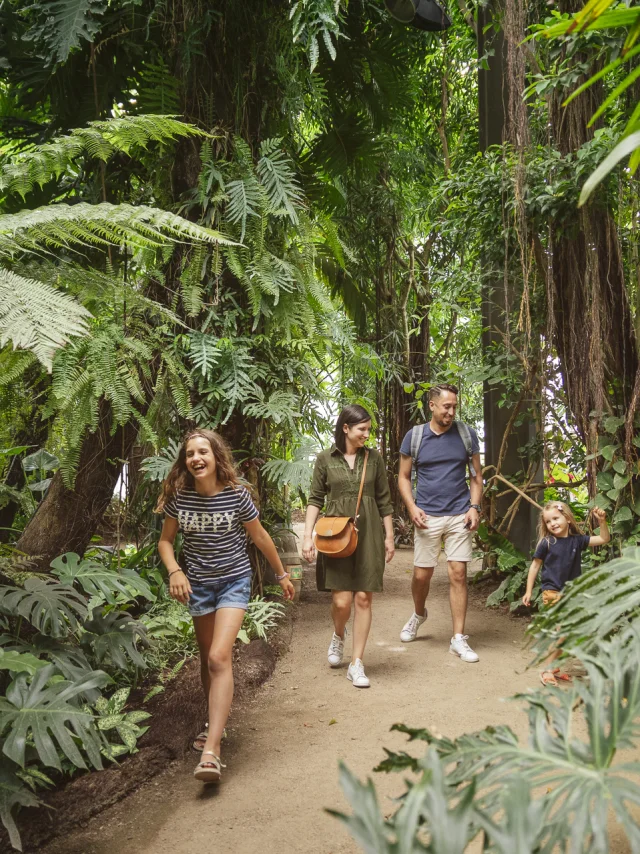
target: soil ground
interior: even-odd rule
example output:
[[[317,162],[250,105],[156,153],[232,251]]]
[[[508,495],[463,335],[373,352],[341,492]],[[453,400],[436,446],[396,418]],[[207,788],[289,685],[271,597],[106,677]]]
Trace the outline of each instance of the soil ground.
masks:
[[[383,748],[406,749],[406,737],[388,730],[396,722],[428,727],[451,737],[492,724],[507,723],[524,739],[528,723],[518,704],[504,698],[537,686],[537,670],[527,670],[530,654],[523,649],[524,620],[484,608],[484,598],[472,585],[467,630],[481,661],[467,665],[447,652],[451,632],[446,565],[437,568],[429,601],[429,618],[413,644],[401,644],[398,633],[413,610],[410,593],[412,551],[400,549],[385,576],[385,593],[375,596],[373,623],[365,661],[372,688],[356,690],[346,678],[346,667],[329,669],[325,655],[331,636],[328,594],[315,593],[312,574],[307,575],[290,647],[278,661],[274,674],[235,718],[222,758],[227,767],[220,787],[204,787],[192,779],[196,754],[172,765],[171,771],[88,823],[85,829],[68,835],[42,850],[40,854],[113,854],[122,850],[139,854],[207,854],[213,852],[279,854],[353,854],[360,851],[340,823],[326,813],[323,808],[348,809],[338,783],[338,763],[341,759],[362,779],[372,774],[373,767],[384,757]],[[402,775],[374,774],[383,812],[393,812],[393,798],[403,790]],[[420,753],[420,744],[407,748]]]

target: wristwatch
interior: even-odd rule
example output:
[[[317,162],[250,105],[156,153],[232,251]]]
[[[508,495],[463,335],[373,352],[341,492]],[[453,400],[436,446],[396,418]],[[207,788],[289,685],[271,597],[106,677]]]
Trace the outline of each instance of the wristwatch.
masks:
[[[482,513],[482,509],[481,505],[477,504],[471,504],[470,507],[470,509],[474,509],[479,513],[481,514]]]

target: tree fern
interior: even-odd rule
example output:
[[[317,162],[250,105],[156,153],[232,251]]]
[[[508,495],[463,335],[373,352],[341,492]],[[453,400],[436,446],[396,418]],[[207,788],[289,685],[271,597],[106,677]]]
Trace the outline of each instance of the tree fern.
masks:
[[[298,216],[296,208],[302,204],[303,195],[298,182],[296,178],[292,162],[281,148],[281,139],[268,139],[261,144],[260,151],[261,156],[257,166],[257,172],[260,179],[267,192],[270,205],[270,212],[277,214],[283,212],[288,215],[292,223],[297,224]]]
[[[0,169],[0,190],[25,196],[36,186],[43,186],[50,181],[58,178],[81,157],[95,158],[105,162],[117,152],[130,154],[137,149],[147,149],[152,143],[167,144],[185,136],[205,136],[204,132],[194,126],[181,121],[170,115],[138,115],[91,122],[88,127],[75,129],[70,133],[16,155]]]
[[[161,56],[156,63],[144,63],[135,76],[135,105],[141,112],[160,115],[175,114],[180,113],[180,81],[171,74],[163,58]]]
[[[73,49],[79,47],[82,40],[92,42],[100,26],[100,19],[108,4],[103,0],[41,0],[37,0],[30,7],[31,12],[36,18],[36,22],[23,38],[43,44],[49,52],[51,61],[64,64]]]
[[[336,59],[336,50],[333,39],[337,40],[342,35],[340,31],[340,0],[291,0],[290,18],[292,22],[293,42],[300,41],[306,46],[311,71],[315,70],[319,57],[319,39],[321,39],[332,59]]]
[[[88,329],[89,312],[72,298],[44,283],[22,277],[6,269],[0,268],[0,347],[10,341],[14,347],[31,350],[46,368],[50,371],[55,350],[70,341],[73,337],[86,334]]]

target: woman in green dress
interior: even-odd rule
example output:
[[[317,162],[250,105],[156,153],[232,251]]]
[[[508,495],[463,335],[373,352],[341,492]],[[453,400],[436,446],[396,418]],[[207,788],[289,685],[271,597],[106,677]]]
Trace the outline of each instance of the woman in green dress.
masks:
[[[392,504],[384,461],[377,450],[369,449],[363,494],[357,520],[358,546],[350,557],[334,558],[317,553],[317,572],[319,590],[331,590],[334,633],[328,652],[328,663],[335,668],[342,663],[347,622],[351,615],[352,602],[355,610],[353,629],[352,657],[346,675],[355,687],[369,687],[370,683],[364,671],[363,658],[371,623],[373,592],[381,592],[385,562],[390,562],[395,553],[392,520]],[[371,418],[367,410],[358,405],[348,405],[339,415],[335,430],[335,443],[330,450],[321,451],[316,460],[306,517],[302,552],[305,559],[311,563],[316,555],[312,534],[317,519],[326,501],[325,516],[354,516],[365,457],[365,446],[371,430]]]

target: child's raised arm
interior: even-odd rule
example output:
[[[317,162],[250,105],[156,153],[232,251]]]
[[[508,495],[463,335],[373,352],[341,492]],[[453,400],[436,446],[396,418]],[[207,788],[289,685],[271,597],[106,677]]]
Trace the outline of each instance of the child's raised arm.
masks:
[[[611,535],[607,523],[605,510],[599,508],[594,508],[592,512],[599,522],[600,534],[596,536],[591,536],[589,540],[589,547],[593,548],[599,546],[606,544],[610,541]]]
[[[526,591],[522,600],[524,605],[529,606],[531,602],[531,597],[533,592],[533,588],[538,574],[543,563],[542,559],[534,558],[530,566],[530,567],[527,579]]]

